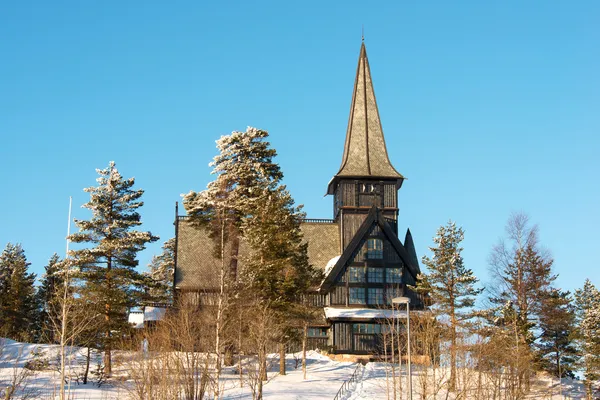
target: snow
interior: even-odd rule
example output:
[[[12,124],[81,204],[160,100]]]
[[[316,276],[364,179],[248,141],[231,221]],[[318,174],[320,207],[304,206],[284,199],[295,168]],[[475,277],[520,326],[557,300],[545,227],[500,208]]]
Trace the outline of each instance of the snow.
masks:
[[[342,255],[337,255],[339,256],[334,257],[328,261],[328,262],[325,268],[324,273],[325,278],[327,278],[329,274],[330,274],[337,262],[341,256]]]
[[[278,373],[278,359],[276,354],[269,355],[269,367],[268,380],[264,386],[264,399],[300,399],[319,400],[332,399],[346,380],[348,380],[357,367],[356,363],[334,361],[318,351],[308,351],[307,356],[307,380],[303,379],[300,353],[286,355],[287,375],[283,376]],[[47,400],[58,398],[57,394],[59,378],[55,362],[59,347],[55,345],[21,343],[6,339],[0,339],[0,388],[7,386],[15,371],[24,371],[25,362],[41,355],[51,363],[49,367],[40,371],[33,371],[27,382],[27,387],[35,392],[32,398]],[[115,352],[115,377],[100,387],[92,383],[83,384],[72,381],[70,391],[72,400],[96,400],[129,399],[134,387],[134,381],[127,378],[130,371],[140,365],[133,352]],[[358,369],[357,382],[351,385],[342,399],[347,400],[392,398],[391,390],[391,363],[371,362]],[[427,399],[436,400],[456,400],[457,394],[448,392],[442,381],[449,376],[449,369],[440,367],[434,376],[430,369],[419,365],[413,365],[413,390],[415,399],[421,398],[422,379],[429,379]],[[252,400],[252,392],[247,382],[241,387],[236,366],[222,368],[221,382],[224,388],[222,399]],[[557,379],[542,375],[535,378],[532,383],[532,393],[526,396],[527,399],[560,400],[560,388]],[[571,399],[585,399],[585,391],[581,382],[563,378],[562,391],[564,396]],[[83,361],[84,349],[69,346],[68,353],[73,369],[83,368],[77,363]],[[406,364],[400,369],[402,393],[401,398],[407,399],[407,375]],[[471,375],[471,379],[466,378],[472,384],[478,380],[474,378],[477,370],[460,370],[460,376]],[[93,353],[92,370],[100,359],[101,354]],[[462,398],[467,400],[475,398],[468,394]],[[395,375],[400,371],[395,365]],[[437,387],[435,394],[429,392]],[[243,364],[245,370],[248,357]],[[207,394],[206,398],[211,399],[211,395]]]
[[[140,311],[132,311],[131,313],[130,311],[128,318],[128,323],[133,324],[134,328],[143,328],[144,320],[144,312]]]
[[[164,316],[166,312],[166,308],[162,307],[146,306],[143,311],[130,311],[128,318],[128,322],[134,326],[134,328],[143,328],[145,321],[156,321],[161,320]]]
[[[144,309],[144,321],[156,321],[161,320],[164,316],[166,312],[166,308],[162,307],[146,306]]]
[[[325,314],[327,319],[353,318],[368,319],[376,318],[383,319],[406,318],[406,312],[401,310],[384,309],[362,308],[345,308],[325,307]]]

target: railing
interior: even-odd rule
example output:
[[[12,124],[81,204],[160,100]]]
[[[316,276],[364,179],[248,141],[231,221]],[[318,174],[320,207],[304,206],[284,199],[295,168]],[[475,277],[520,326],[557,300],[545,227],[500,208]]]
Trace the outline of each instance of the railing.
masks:
[[[358,375],[359,370],[361,370],[362,364],[360,363],[359,362],[356,368],[350,378],[344,382],[339,390],[333,400],[341,400],[342,396],[347,393],[351,390],[351,385],[359,380]]]
[[[334,219],[311,219],[305,218],[307,219],[303,219],[303,222],[308,223],[324,223],[322,224],[334,223]]]

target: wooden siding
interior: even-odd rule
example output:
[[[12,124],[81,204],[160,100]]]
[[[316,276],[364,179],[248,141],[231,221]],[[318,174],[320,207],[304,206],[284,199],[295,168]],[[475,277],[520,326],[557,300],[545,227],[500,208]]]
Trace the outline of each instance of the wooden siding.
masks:
[[[347,292],[348,294],[347,288],[344,284],[339,286],[334,286],[332,291],[330,293],[330,304],[333,305],[347,305]]]
[[[395,186],[395,184],[387,184],[387,183],[383,185],[384,187],[384,207],[387,208],[397,208],[397,192]]]
[[[334,341],[333,345],[336,352],[353,351],[352,334],[352,323],[334,323],[333,326],[334,337]]]
[[[365,219],[367,215],[363,213],[357,214],[344,213],[343,218],[343,223],[342,244],[344,250],[353,238]]]

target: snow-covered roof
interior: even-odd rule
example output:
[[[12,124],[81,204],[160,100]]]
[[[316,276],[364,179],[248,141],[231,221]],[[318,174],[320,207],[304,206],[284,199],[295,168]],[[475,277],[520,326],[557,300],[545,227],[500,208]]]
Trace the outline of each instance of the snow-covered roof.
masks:
[[[136,311],[134,312],[130,312],[128,318],[128,322],[133,325],[134,325],[134,328],[143,328],[144,318],[144,313],[140,311]]]
[[[143,311],[130,311],[128,318],[128,322],[134,326],[134,328],[143,328],[145,321],[156,321],[161,320],[164,316],[166,312],[166,308],[162,307],[146,306]]]
[[[327,319],[353,318],[360,319],[383,319],[406,318],[406,312],[402,310],[383,309],[367,308],[345,308],[325,307],[324,311]]]
[[[144,310],[144,321],[156,321],[161,320],[164,316],[166,312],[166,308],[162,307],[160,307],[146,306]]]
[[[328,261],[324,271],[324,277],[327,277],[333,269],[337,262],[341,256],[342,255],[337,255],[339,256],[334,257]]]

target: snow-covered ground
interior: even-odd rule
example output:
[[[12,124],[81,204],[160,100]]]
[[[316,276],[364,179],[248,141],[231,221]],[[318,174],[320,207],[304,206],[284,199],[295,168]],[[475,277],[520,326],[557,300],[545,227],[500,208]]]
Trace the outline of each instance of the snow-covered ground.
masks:
[[[334,361],[318,352],[312,351],[308,353],[307,368],[307,379],[304,381],[299,360],[299,354],[290,354],[286,356],[287,376],[278,375],[278,362],[276,354],[271,359],[268,380],[264,386],[264,398],[269,400],[280,399],[303,399],[318,400],[333,399],[345,380],[349,379],[358,365],[354,363]],[[29,393],[33,399],[49,400],[57,398],[59,378],[56,361],[59,348],[54,345],[36,345],[20,343],[6,339],[0,339],[0,393],[16,379],[24,378],[21,392]],[[131,353],[118,353],[114,355],[118,361],[114,378],[98,387],[94,376],[89,377],[92,382],[85,385],[75,379],[71,383],[70,392],[73,399],[90,400],[128,399],[134,384],[129,377],[132,368],[136,368],[136,364],[131,362]],[[346,400],[367,399],[393,399],[392,372],[389,363],[371,362],[359,368],[357,381],[342,398]],[[252,393],[247,381],[241,386],[237,366],[224,368],[221,381],[224,388],[223,399],[252,399]],[[560,400],[558,381],[550,378],[539,378],[533,382],[531,398]],[[439,384],[443,380],[444,370],[438,370],[435,380],[430,376],[428,383],[428,392],[437,391],[437,395],[429,394],[427,399],[455,399],[454,394],[448,394],[444,386]],[[563,395],[567,398],[584,398],[584,391],[580,382],[565,380],[562,386]],[[70,348],[73,377],[81,370],[84,357],[84,349]],[[415,399],[420,399],[425,372],[416,367],[413,373],[413,391]],[[407,399],[407,383],[406,368],[401,371],[401,383],[402,399]],[[34,372],[24,368],[27,362],[36,360],[45,365]],[[95,354],[90,370],[95,370],[99,355]],[[474,380],[465,375],[463,379],[470,380],[471,387],[475,389]],[[397,367],[393,373],[398,375]],[[438,387],[434,388],[437,380]]]

